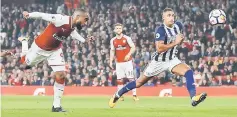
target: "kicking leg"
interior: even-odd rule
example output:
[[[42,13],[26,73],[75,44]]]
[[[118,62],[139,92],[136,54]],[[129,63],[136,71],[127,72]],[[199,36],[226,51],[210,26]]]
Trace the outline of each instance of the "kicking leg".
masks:
[[[42,50],[34,43],[36,42],[33,42],[30,49],[28,49],[28,42],[29,38],[23,37],[19,37],[18,40],[21,41],[22,45],[21,59],[20,62],[21,63],[27,66],[25,66],[25,69],[29,69],[33,66],[36,65],[41,62],[47,58],[48,57],[37,53]]]
[[[196,106],[197,105],[201,102],[204,101],[207,95],[206,93],[202,93],[198,95],[196,95],[196,89],[194,80],[193,76],[193,72],[188,65],[184,64],[185,63],[181,63],[179,64],[174,67],[173,67],[171,71],[175,74],[182,76],[184,76],[186,79],[186,86],[190,96],[192,100],[192,106]]]
[[[18,39],[22,44],[21,60],[20,61],[21,64],[26,64],[26,55],[28,51],[29,47],[28,49],[28,42],[29,38],[23,37],[19,37]],[[32,67],[30,65],[26,65],[25,69],[29,69]]]
[[[144,72],[141,77],[136,80],[131,82],[130,82],[121,89],[115,93],[113,97],[110,99],[109,104],[110,108],[112,108],[116,105],[115,104],[120,97],[124,94],[131,90],[136,88],[140,88],[143,85],[154,76],[155,76],[164,71],[168,68],[166,64],[167,63],[161,62],[159,62],[155,60],[152,60],[147,66],[144,71]],[[131,76],[130,78],[132,78]]]
[[[28,42],[29,38],[23,37],[19,37],[18,39],[22,44],[22,48],[21,57],[25,56],[27,53],[29,48],[28,47]]]

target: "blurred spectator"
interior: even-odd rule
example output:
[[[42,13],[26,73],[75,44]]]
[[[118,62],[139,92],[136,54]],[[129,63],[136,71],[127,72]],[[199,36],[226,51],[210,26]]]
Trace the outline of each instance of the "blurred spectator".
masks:
[[[226,79],[225,79],[222,81],[223,85],[228,85],[226,86],[234,85],[234,81],[232,80],[230,75],[227,75]]]
[[[152,79],[150,80],[145,84],[143,85],[146,86],[155,86]]]
[[[195,60],[197,60],[199,58],[199,54],[200,54],[199,50],[196,50],[198,49],[194,46],[192,51],[190,53],[190,59]]]

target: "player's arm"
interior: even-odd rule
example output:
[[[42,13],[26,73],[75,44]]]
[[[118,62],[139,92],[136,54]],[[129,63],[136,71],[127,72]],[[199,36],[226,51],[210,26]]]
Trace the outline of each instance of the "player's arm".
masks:
[[[155,37],[156,51],[157,49],[158,53],[161,53],[166,51],[171,48],[172,48],[177,45],[181,43],[184,38],[183,34],[178,34],[176,37],[175,41],[169,44],[165,44],[166,38],[165,32],[164,29],[160,28],[158,28],[158,31],[157,29]]]
[[[125,61],[128,61],[131,56],[135,51],[136,49],[135,50],[135,45],[130,37],[126,39],[128,40],[127,41],[130,47],[130,51],[129,52],[125,57]]]
[[[179,44],[183,41],[184,37],[183,34],[179,34],[176,36],[176,40],[173,42],[169,44],[165,44],[164,41],[156,41],[156,48],[159,54],[160,53],[167,51],[169,49],[170,49]]]
[[[110,56],[109,65],[111,69],[115,69],[113,67],[113,62],[115,54],[115,50],[112,40],[110,42],[111,49],[110,50]]]
[[[156,48],[159,54],[160,53],[164,52],[171,48],[173,48],[176,44],[175,43],[165,44],[164,45],[164,41],[156,41]]]
[[[63,15],[57,14],[51,14],[39,12],[32,12],[30,13],[26,11],[23,11],[23,14],[24,18],[28,19],[29,18],[42,19],[49,22],[56,23],[61,21],[63,17]]]
[[[75,29],[73,32],[72,30],[71,36],[72,38],[84,43],[85,41],[85,40]]]
[[[76,28],[73,32],[72,30],[71,36],[72,38],[77,40],[83,42],[83,43],[87,41],[87,42],[95,40],[93,36],[88,36],[87,39],[83,38],[77,31]]]

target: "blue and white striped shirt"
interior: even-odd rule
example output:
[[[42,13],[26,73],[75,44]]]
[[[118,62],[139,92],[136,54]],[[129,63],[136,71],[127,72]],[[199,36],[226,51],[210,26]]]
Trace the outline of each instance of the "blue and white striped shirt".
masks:
[[[166,26],[163,24],[159,27],[157,29],[155,33],[155,41],[164,41],[164,44],[169,44],[175,41],[176,37],[176,35],[183,32],[183,25],[179,22],[175,22],[172,28],[170,28]],[[157,52],[157,51],[151,56],[152,58],[153,59],[157,61],[164,61],[171,60],[176,57],[177,51],[178,53],[177,46],[177,45],[172,48],[168,49],[167,51],[160,53]]]

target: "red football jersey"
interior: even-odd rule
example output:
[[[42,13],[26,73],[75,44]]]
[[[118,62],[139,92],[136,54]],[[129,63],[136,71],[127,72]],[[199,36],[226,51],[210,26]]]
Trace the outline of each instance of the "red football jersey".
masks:
[[[123,35],[123,37],[119,39],[115,37],[111,39],[111,49],[115,50],[116,62],[127,62],[123,60],[126,58],[125,57],[129,52],[131,48],[131,45],[135,45],[134,44],[129,36]],[[132,56],[131,56],[129,60],[132,60]]]
[[[64,41],[69,35],[72,36],[73,39],[76,39],[82,42],[85,42],[85,39],[81,36],[79,35],[77,31],[72,28],[72,18],[69,16],[67,16],[59,14],[50,14],[38,12],[31,12],[33,13],[29,13],[29,18],[31,18],[42,19],[46,21],[51,22],[46,28],[43,32],[43,33],[38,36],[35,40],[36,45],[40,47],[42,49],[48,51],[55,50],[61,47],[62,41]]]
[[[61,26],[56,27],[55,24],[51,23],[49,24],[43,32],[43,33],[38,36],[35,40],[35,42],[41,49],[46,50],[48,51],[57,49],[61,47],[62,41],[66,39],[71,33],[74,29],[71,28],[71,17],[66,17],[69,19],[67,20],[62,21],[64,20],[61,21],[64,22]],[[67,22],[68,21],[70,22]]]

